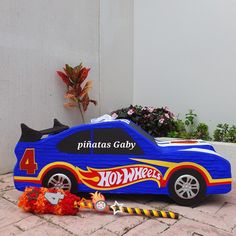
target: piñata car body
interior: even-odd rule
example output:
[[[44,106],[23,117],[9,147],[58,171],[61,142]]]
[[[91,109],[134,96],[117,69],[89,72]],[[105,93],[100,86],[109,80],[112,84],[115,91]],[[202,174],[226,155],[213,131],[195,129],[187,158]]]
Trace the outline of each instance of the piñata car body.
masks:
[[[26,186],[39,186],[63,188],[75,192],[86,192],[99,191],[105,193],[128,194],[161,194],[168,195],[178,203],[184,205],[193,205],[202,200],[204,196],[211,194],[222,194],[231,191],[231,170],[230,163],[218,154],[211,145],[201,140],[175,141],[157,141],[138,126],[127,120],[118,120],[101,122],[81,125],[70,128],[55,120],[53,129],[39,131],[33,130],[22,124],[22,135],[15,149],[17,160],[14,171],[14,182],[17,189],[23,191]],[[42,135],[47,135],[44,139]]]

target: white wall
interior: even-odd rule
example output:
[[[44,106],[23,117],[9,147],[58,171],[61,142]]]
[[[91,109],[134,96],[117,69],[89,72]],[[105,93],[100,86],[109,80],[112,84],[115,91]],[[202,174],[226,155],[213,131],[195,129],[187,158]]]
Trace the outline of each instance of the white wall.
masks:
[[[158,0],[134,0],[134,103],[146,105],[163,106],[168,105],[176,114],[180,113],[183,116],[191,108],[195,110],[201,120],[209,124],[213,129],[218,122],[227,122],[236,124],[236,111],[235,107],[236,95],[236,23],[236,1],[232,0],[200,0],[196,1],[190,0],[168,0],[164,1]]]
[[[0,174],[12,171],[15,162],[14,147],[20,136],[20,123],[25,123],[35,129],[51,128],[53,118],[57,118],[62,122],[73,126],[81,122],[79,111],[63,108],[65,85],[56,77],[56,70],[60,70],[66,63],[76,66],[82,61],[87,67],[92,67],[88,78],[94,81],[93,89],[89,96],[99,102],[96,108],[92,104],[86,114],[87,121],[103,113],[108,113],[120,106],[132,103],[132,29],[133,15],[132,0],[72,0],[68,1],[56,0],[46,0],[42,1],[34,0],[29,1],[25,0],[1,0],[0,5],[0,92],[1,96],[0,103]]]
[[[101,23],[100,40],[101,38],[100,46],[101,66],[100,64],[101,72],[101,114],[113,111],[121,107],[128,106],[132,103],[133,97],[133,0],[102,0],[101,3],[100,19]]]
[[[99,1],[77,0],[71,0],[69,4],[63,1],[53,0],[41,1],[33,0],[29,1],[25,0],[20,1],[16,0],[2,0],[0,3],[0,13],[1,17],[0,26],[0,92],[1,96],[0,103],[0,119],[1,123],[0,130],[0,173],[11,171],[15,162],[15,158],[13,153],[14,147],[20,135],[20,123],[23,122],[36,129],[48,128],[52,126],[52,119],[56,117],[63,122],[71,125],[80,123],[80,116],[77,110],[68,110],[63,107],[65,89],[64,85],[57,77],[55,72],[63,67],[65,63],[76,65],[83,61],[85,65],[92,68],[89,78],[94,81],[94,87],[91,96],[95,99],[99,100],[99,72],[98,65],[99,57],[98,53],[99,45],[98,35],[99,27],[98,23],[99,13]],[[87,118],[98,115],[98,107],[91,107],[87,114]]]

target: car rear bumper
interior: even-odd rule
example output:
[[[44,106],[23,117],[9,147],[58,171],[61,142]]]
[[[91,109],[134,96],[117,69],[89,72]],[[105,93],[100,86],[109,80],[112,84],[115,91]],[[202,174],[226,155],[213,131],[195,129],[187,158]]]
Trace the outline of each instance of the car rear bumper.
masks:
[[[24,191],[26,187],[42,187],[42,184],[38,182],[39,183],[34,182],[30,182],[24,181],[25,182],[19,181],[14,181],[14,185],[16,189],[20,191]]]

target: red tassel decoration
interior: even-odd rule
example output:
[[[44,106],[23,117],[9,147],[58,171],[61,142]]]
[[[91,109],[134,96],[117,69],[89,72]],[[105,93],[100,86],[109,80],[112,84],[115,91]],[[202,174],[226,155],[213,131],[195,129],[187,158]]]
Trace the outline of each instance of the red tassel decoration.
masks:
[[[25,211],[40,214],[45,214],[68,215],[76,215],[79,210],[79,209],[75,203],[76,203],[81,200],[80,199],[79,197],[75,195],[70,193],[69,191],[65,191],[61,189],[52,189],[32,187],[27,187],[22,195],[19,200],[18,206],[24,209]]]

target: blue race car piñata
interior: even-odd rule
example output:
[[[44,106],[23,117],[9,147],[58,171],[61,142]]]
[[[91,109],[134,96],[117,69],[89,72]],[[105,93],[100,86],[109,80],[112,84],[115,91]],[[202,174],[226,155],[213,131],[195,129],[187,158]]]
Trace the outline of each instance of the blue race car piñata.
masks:
[[[130,194],[161,194],[168,195],[178,204],[190,206],[199,203],[206,195],[228,193],[231,189],[231,170],[230,163],[218,154],[211,145],[201,140],[165,141],[158,141],[132,122],[127,120],[108,120],[76,126],[71,128],[62,124],[55,119],[53,128],[40,131],[33,130],[22,123],[22,135],[15,149],[17,160],[14,171],[14,182],[17,189],[22,191],[28,186],[61,188],[74,192],[89,192],[97,190],[103,193]]]

